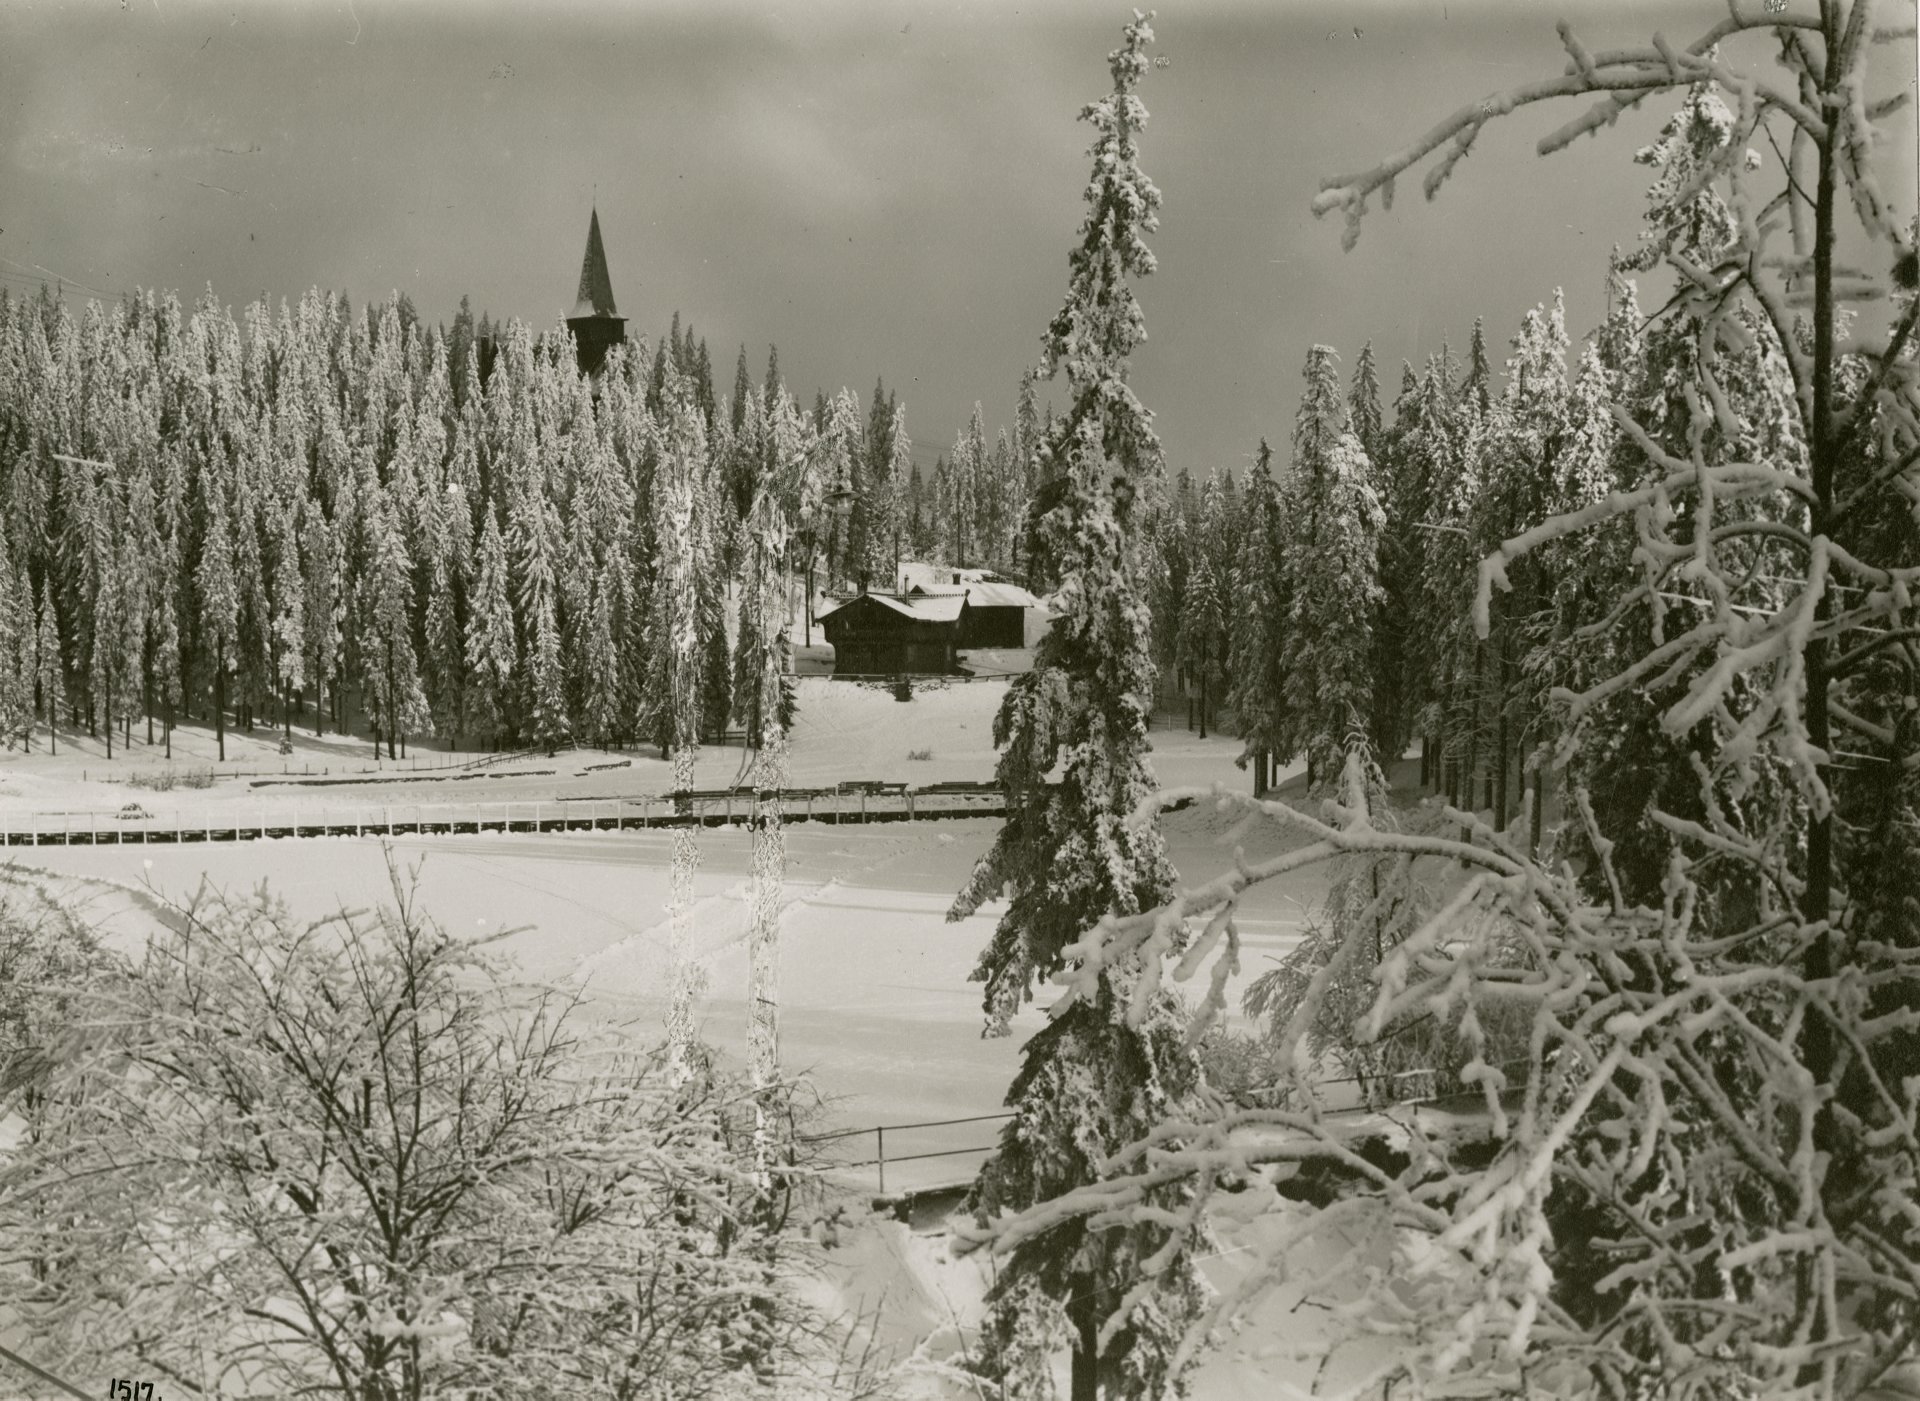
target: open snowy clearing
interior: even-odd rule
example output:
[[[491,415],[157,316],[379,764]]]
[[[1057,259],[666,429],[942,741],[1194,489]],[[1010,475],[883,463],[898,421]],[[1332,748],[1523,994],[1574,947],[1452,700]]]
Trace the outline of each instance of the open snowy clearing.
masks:
[[[578,749],[510,756],[413,750],[405,761],[378,761],[365,739],[294,732],[292,755],[279,754],[280,731],[228,732],[226,763],[218,762],[212,729],[181,724],[174,731],[171,763],[137,725],[131,750],[117,742],[110,762],[102,740],[62,734],[58,753],[47,753],[42,730],[35,751],[0,755],[0,828],[114,822],[130,802],[150,816],[150,826],[191,825],[200,818],[311,817],[323,811],[630,799],[658,795],[672,789],[670,766],[652,745],[621,751]],[[996,761],[991,726],[1008,684],[1004,679],[916,683],[912,700],[899,703],[885,687],[804,676],[798,680],[799,712],[790,748],[790,786],[823,787],[860,778],[911,784],[992,780]],[[1201,740],[1183,728],[1153,730],[1156,775],[1167,786],[1220,783],[1245,789],[1249,776],[1232,766],[1240,744],[1228,736]],[[746,782],[749,752],[737,744],[703,747],[696,769],[696,786],[715,789]],[[162,792],[128,782],[131,777],[150,782],[171,771],[177,782]]]
[[[973,819],[932,824],[792,828],[781,954],[783,1059],[821,1091],[835,1129],[993,1114],[1018,1059],[1018,1039],[1041,1025],[1038,1011],[1024,1012],[1011,1039],[982,1040],[977,987],[966,979],[1000,912],[996,904],[957,924],[944,918],[953,897],[998,824]],[[637,1035],[657,1036],[665,1007],[669,835],[633,834],[259,841],[188,847],[49,848],[17,854],[19,867],[58,876],[121,947],[135,946],[151,926],[152,900],[144,886],[177,901],[205,879],[232,889],[265,882],[298,912],[314,915],[387,897],[387,852],[406,871],[419,871],[419,905],[456,933],[518,930],[500,945],[530,977],[579,984],[597,1015],[634,1021]],[[702,832],[694,925],[710,974],[704,1034],[725,1053],[744,1048],[745,924],[750,835],[738,829]],[[1263,885],[1245,911],[1245,963],[1230,995],[1295,941],[1299,919],[1320,893],[1319,874],[1309,871],[1296,881]],[[1222,815],[1197,809],[1164,819],[1177,864],[1190,882],[1216,874],[1232,857],[1215,843]],[[992,1123],[889,1139],[890,1154],[929,1152],[991,1141]],[[971,1159],[904,1164],[888,1174],[892,1190],[965,1174]],[[1246,839],[1251,856],[1292,839],[1265,823]],[[870,1137],[854,1157],[872,1157]]]

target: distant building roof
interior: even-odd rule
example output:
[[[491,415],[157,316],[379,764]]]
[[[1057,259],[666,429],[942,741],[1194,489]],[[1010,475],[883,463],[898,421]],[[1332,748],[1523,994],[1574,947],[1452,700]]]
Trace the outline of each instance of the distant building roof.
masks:
[[[941,622],[957,621],[967,601],[965,594],[957,591],[950,594],[917,594],[909,596],[872,592],[856,595],[815,616],[822,620],[864,598],[884,606],[904,616],[924,621]]]
[[[906,592],[915,597],[965,597],[973,607],[1010,607],[1033,608],[1042,606],[1039,600],[1023,587],[1002,580],[964,582],[959,584],[929,583],[913,583]]]
[[[1038,599],[1023,587],[1011,583],[996,581],[983,581],[968,584],[964,586],[969,603],[975,607],[1015,607],[1030,608],[1040,606]]]
[[[595,317],[617,318],[617,313],[596,210],[592,212],[576,298],[576,303],[568,319]]]

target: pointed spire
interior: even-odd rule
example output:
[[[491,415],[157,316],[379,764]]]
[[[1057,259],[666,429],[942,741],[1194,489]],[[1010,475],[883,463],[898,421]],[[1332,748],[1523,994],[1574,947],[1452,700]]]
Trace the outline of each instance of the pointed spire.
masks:
[[[596,209],[591,214],[587,242],[582,264],[576,302],[569,319],[598,316],[612,317],[617,315]]]

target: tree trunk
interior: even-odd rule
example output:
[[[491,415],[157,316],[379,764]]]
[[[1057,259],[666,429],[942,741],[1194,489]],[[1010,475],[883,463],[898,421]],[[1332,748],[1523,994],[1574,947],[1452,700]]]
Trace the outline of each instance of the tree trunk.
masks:
[[[225,736],[225,691],[224,640],[216,648],[215,694],[214,699],[216,730],[219,761],[225,762],[224,740]]]
[[[1816,145],[1819,160],[1814,255],[1814,313],[1813,428],[1810,446],[1811,484],[1814,498],[1810,508],[1809,534],[1818,539],[1827,534],[1832,505],[1836,442],[1833,424],[1834,337],[1833,262],[1835,235],[1836,156],[1831,136]],[[1827,924],[1832,914],[1832,821],[1829,809],[1809,812],[1806,851],[1806,874],[1800,904],[1801,919],[1820,929],[1803,956],[1802,976],[1811,983],[1829,979],[1833,964],[1832,936]],[[1823,590],[1816,604],[1814,624],[1804,655],[1805,715],[1809,743],[1822,755],[1830,753],[1829,663],[1827,643],[1820,633],[1830,614],[1831,590]],[[1832,1081],[1835,1057],[1832,1028],[1827,1015],[1809,1015],[1804,1022],[1803,1050],[1818,1108],[1813,1129],[1816,1148],[1830,1153],[1836,1144],[1832,1100],[1820,1092]],[[1824,762],[1817,769],[1821,784],[1831,789],[1833,770]],[[1824,1317],[1816,1341],[1838,1321]],[[1838,36],[1828,33],[1829,52]]]
[[[1099,1401],[1098,1372],[1098,1320],[1089,1282],[1076,1278],[1072,1283],[1084,1296],[1074,1300],[1068,1307],[1070,1321],[1076,1336],[1073,1347],[1070,1393],[1071,1401]]]
[[[1543,815],[1545,795],[1546,757],[1543,746],[1537,756],[1532,774],[1529,846],[1529,854],[1537,857],[1540,851],[1543,831]]]
[[[1496,768],[1494,806],[1496,831],[1505,831],[1508,819],[1509,779],[1509,737],[1508,692],[1510,673],[1510,663],[1507,648],[1503,639],[1499,667],[1499,704],[1496,733]]]
[[[1477,639],[1472,650],[1474,654],[1470,695],[1470,706],[1466,752],[1464,760],[1464,807],[1476,809],[1477,785],[1480,775],[1479,725],[1484,677],[1484,646]]]

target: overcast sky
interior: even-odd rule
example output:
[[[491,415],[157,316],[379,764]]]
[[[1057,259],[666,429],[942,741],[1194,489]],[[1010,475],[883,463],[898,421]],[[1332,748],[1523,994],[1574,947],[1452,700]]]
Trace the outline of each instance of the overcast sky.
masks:
[[[279,302],[317,283],[363,301],[404,289],[428,319],[449,319],[465,293],[477,309],[549,324],[571,306],[590,209],[597,200],[615,292],[630,331],[658,337],[677,308],[708,341],[724,393],[741,343],[758,378],[771,341],[795,390],[897,386],[924,461],[948,445],[977,398],[993,424],[1010,421],[1017,380],[1062,294],[1088,166],[1079,106],[1107,90],[1105,59],[1130,11],[1124,0],[864,0],[454,4],[359,0],[211,5],[174,0],[5,0],[0,6],[0,285],[19,290],[51,274],[111,296],[140,285]],[[1562,156],[1535,158],[1532,144],[1577,110],[1541,107],[1493,127],[1432,206],[1409,181],[1393,212],[1371,217],[1357,251],[1341,254],[1338,221],[1315,221],[1307,207],[1323,176],[1371,164],[1471,98],[1560,69],[1554,18],[1569,9],[1589,47],[1691,36],[1725,12],[1723,0],[1341,0],[1175,0],[1161,6],[1142,163],[1165,194],[1157,274],[1139,288],[1150,332],[1133,375],[1177,470],[1239,464],[1265,433],[1283,451],[1307,346],[1330,342],[1348,362],[1371,337],[1391,396],[1401,356],[1419,358],[1485,315],[1497,354],[1527,306],[1564,284],[1576,335],[1598,318],[1607,248],[1633,239],[1646,173],[1630,159],[1665,113],[1650,110]],[[1910,127],[1888,190],[1905,212],[1914,208]],[[1914,83],[1911,47],[1883,62],[1881,85]]]

